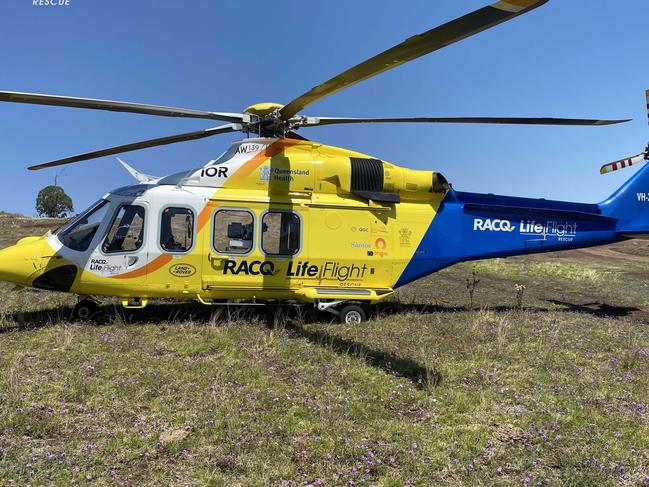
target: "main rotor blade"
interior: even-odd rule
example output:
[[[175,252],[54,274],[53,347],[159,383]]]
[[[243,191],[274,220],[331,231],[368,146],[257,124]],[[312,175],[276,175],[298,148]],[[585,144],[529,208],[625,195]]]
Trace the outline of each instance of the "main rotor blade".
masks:
[[[237,124],[228,124],[222,126],[211,128],[205,130],[197,131],[174,135],[127,144],[81,154],[29,167],[30,170],[38,170],[50,167],[58,166],[125,152],[146,148],[160,146],[180,142],[199,139],[216,135],[240,130],[241,126]]]
[[[400,118],[349,118],[327,117],[308,117],[303,126],[307,127],[312,126],[341,124],[364,123],[456,123],[479,124],[502,124],[535,125],[588,126],[610,125],[624,123],[630,121],[629,119],[617,120],[583,119],[536,117],[463,117],[438,118],[422,117]]]
[[[349,69],[312,89],[289,103],[280,110],[280,119],[287,121],[307,106],[330,95],[364,80],[442,48],[525,13],[542,5],[549,0],[502,0],[475,11],[457,19],[423,33],[416,35],[393,47]]]
[[[9,102],[70,107],[135,113],[171,117],[212,119],[233,122],[242,122],[243,114],[219,112],[210,112],[190,109],[126,102],[83,98],[5,91],[0,91],[0,101]]]

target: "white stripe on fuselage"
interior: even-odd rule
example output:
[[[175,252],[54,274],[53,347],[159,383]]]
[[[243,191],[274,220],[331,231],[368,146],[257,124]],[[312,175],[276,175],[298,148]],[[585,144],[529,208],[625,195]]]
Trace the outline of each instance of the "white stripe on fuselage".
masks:
[[[173,204],[191,206],[196,212],[195,221],[198,222],[198,216],[223,185],[244,165],[273,143],[277,139],[248,139],[231,144],[231,148],[224,153],[233,152],[232,156],[225,161],[220,158],[209,162],[200,169],[189,171],[187,177],[183,178],[180,186],[166,184],[142,185],[150,187],[141,195],[136,197],[126,196],[114,193],[109,193],[103,197],[111,202],[111,206],[97,232],[103,238],[94,237],[92,244],[86,251],[79,252],[63,246],[57,236],[52,234],[48,235],[47,242],[56,253],[85,271],[100,277],[112,277],[134,271],[143,267],[162,252],[158,245],[160,224],[158,220],[163,207]],[[127,254],[107,254],[100,251],[101,242],[108,231],[118,205],[125,204],[142,204],[146,208],[144,244],[138,252]],[[130,267],[125,264],[125,255],[143,255],[141,261]]]

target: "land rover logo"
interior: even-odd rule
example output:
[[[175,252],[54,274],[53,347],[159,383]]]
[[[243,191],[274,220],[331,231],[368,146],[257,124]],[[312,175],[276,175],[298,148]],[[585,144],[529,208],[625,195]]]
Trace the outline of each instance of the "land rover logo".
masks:
[[[170,267],[169,272],[172,275],[178,277],[188,277],[194,275],[196,272],[196,268],[190,264],[186,264],[180,263],[181,264],[176,264]]]

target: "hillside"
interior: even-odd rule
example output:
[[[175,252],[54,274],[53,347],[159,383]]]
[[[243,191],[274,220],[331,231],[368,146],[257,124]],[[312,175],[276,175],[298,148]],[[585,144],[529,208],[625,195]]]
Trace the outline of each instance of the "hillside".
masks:
[[[3,297],[0,309],[0,485],[190,485],[194,486],[415,485],[649,485],[649,255],[649,242],[637,240],[603,248],[458,265],[406,287],[366,325],[348,326],[315,321],[307,314],[269,308],[235,311],[205,309],[193,304],[158,303],[141,312],[125,313],[106,304],[107,319],[95,325],[68,322],[73,296],[31,290],[11,291],[11,285],[0,284]],[[26,235],[43,233],[58,222],[0,215],[0,248]],[[472,304],[466,286],[474,274],[478,280]]]

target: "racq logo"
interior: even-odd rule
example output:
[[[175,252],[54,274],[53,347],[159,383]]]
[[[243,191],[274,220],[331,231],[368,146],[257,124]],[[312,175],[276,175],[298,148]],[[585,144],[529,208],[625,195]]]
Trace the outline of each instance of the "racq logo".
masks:
[[[475,218],[473,228],[474,231],[482,231],[505,232],[512,232],[516,230],[516,226],[511,224],[510,220],[498,219],[485,219]]]
[[[35,6],[48,6],[52,7],[65,6],[70,6],[70,4],[71,0],[32,0],[32,5]]]

